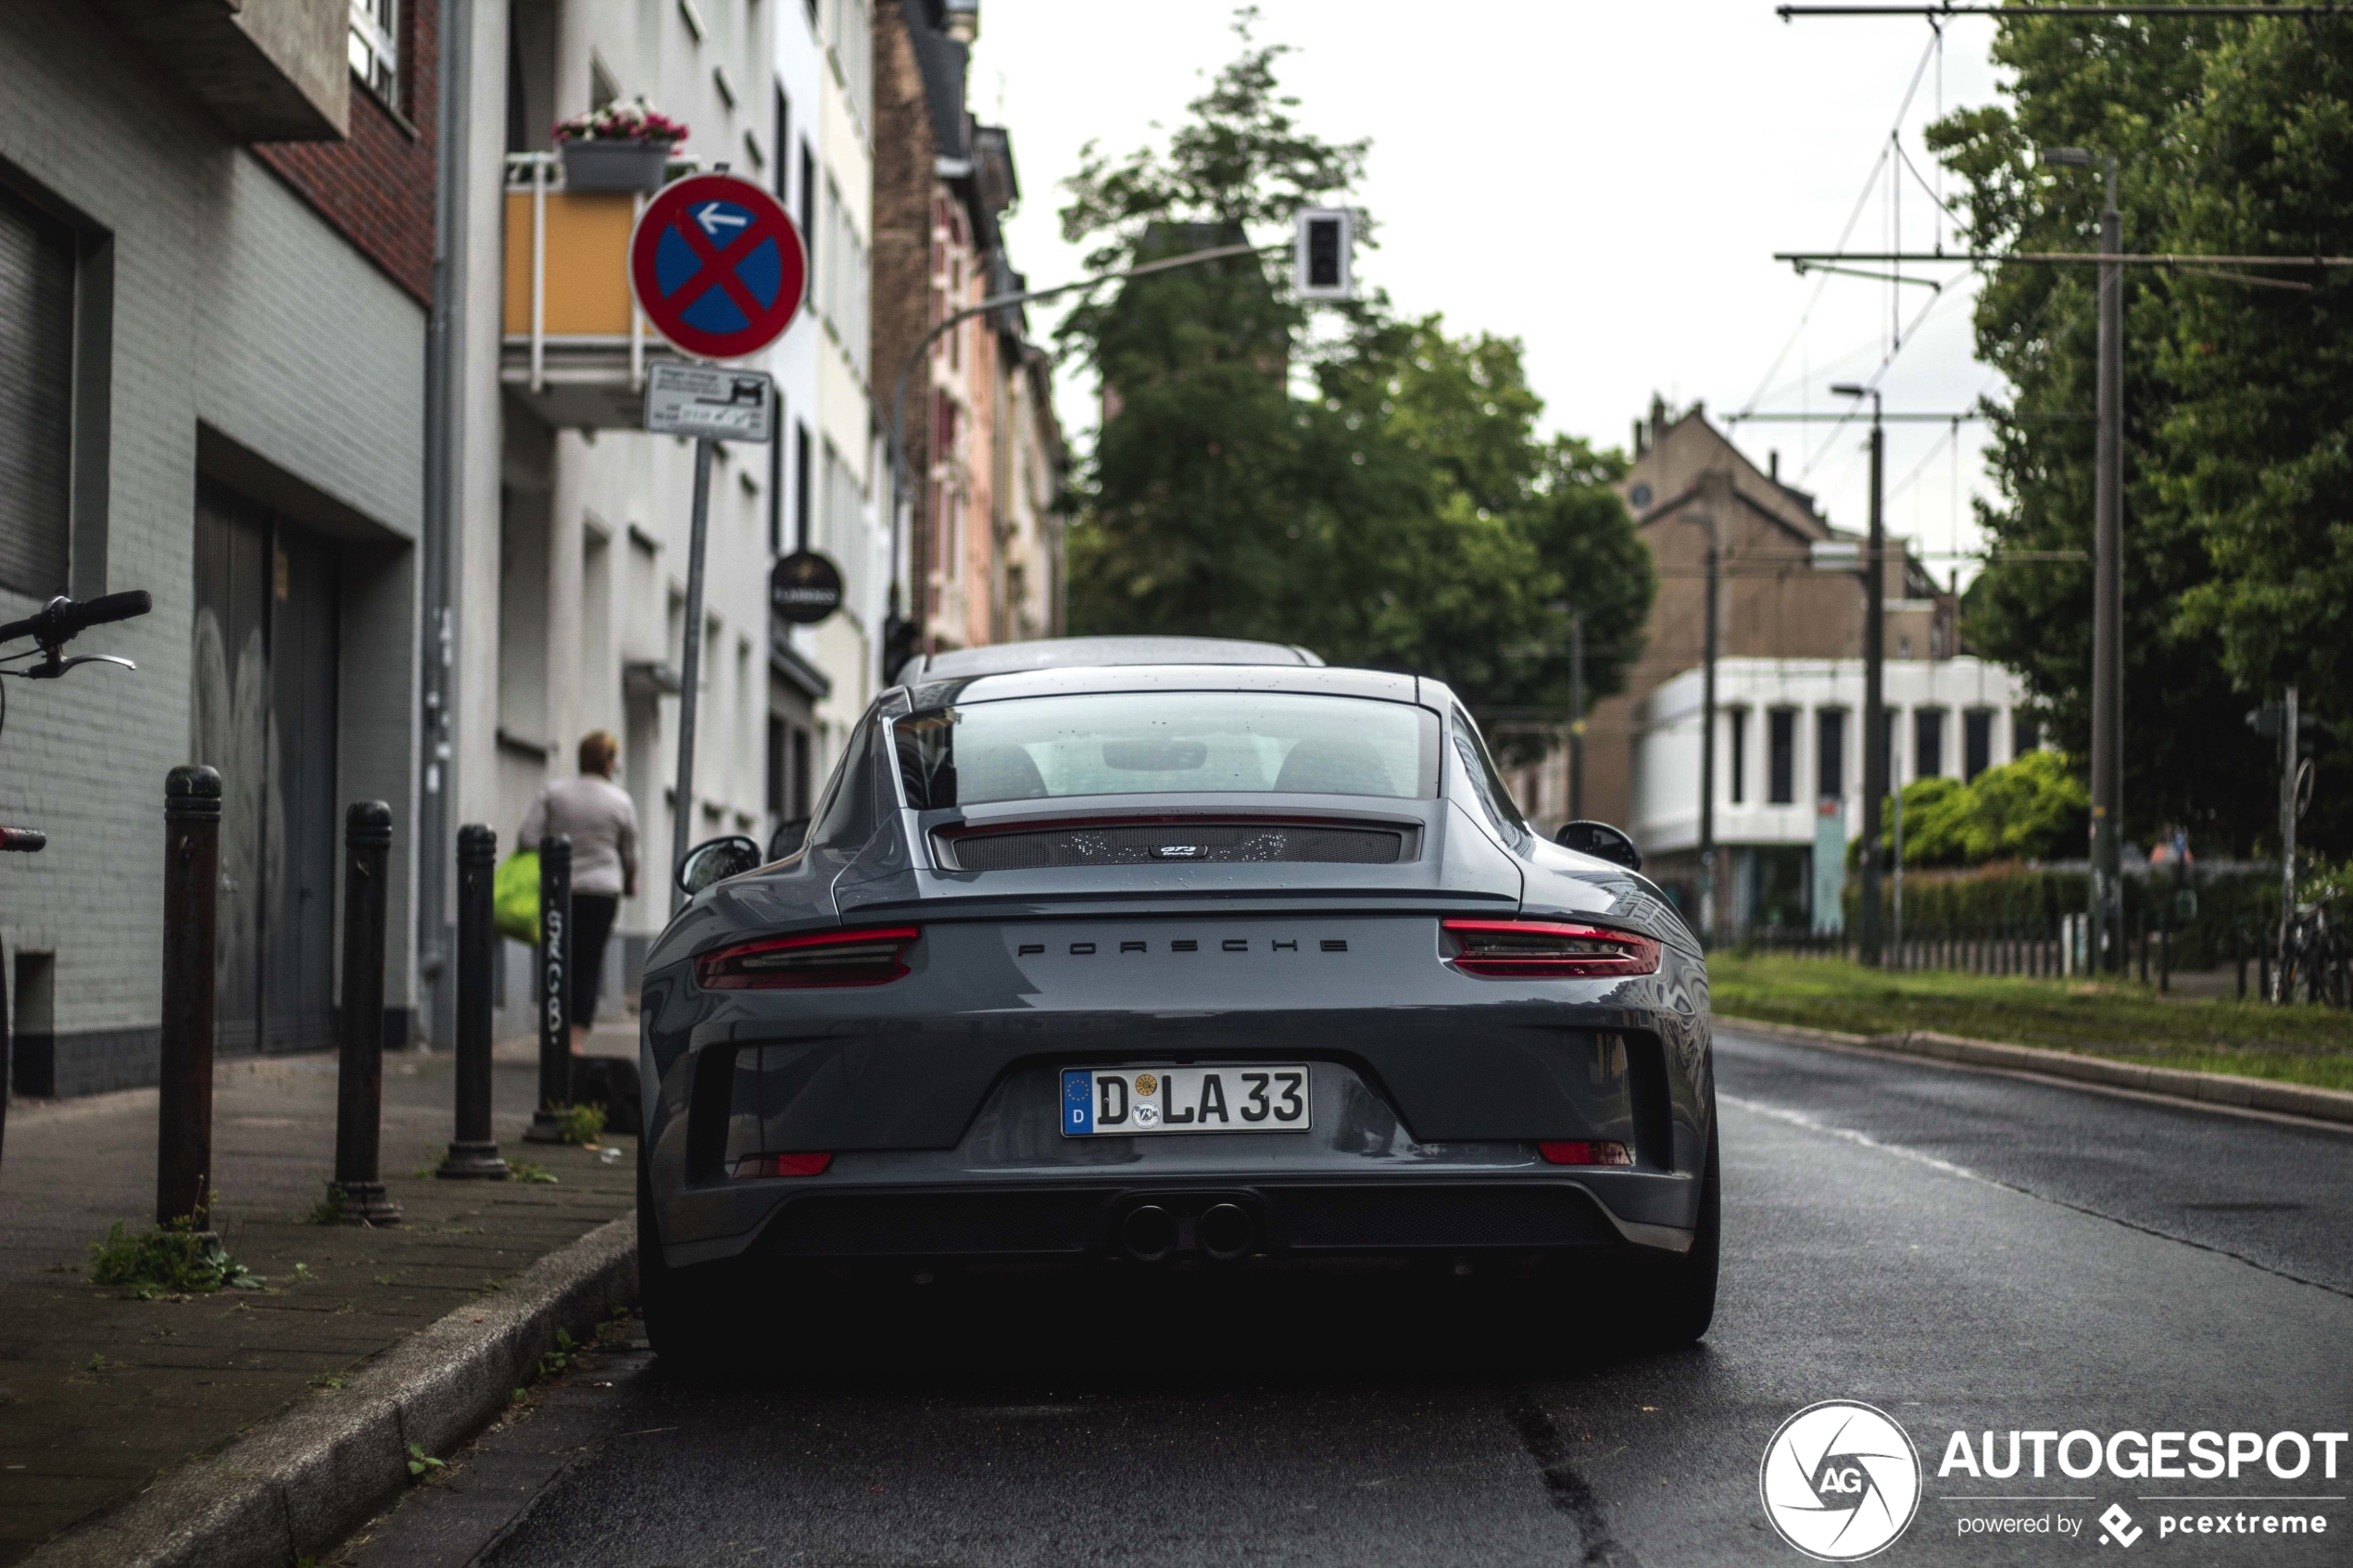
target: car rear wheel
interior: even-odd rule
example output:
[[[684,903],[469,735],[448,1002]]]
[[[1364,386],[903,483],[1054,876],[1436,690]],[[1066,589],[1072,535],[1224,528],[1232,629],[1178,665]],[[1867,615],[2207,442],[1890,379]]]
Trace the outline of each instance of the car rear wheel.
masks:
[[[728,1357],[735,1341],[730,1318],[735,1298],[722,1275],[729,1271],[722,1264],[675,1270],[665,1261],[652,1197],[646,1139],[640,1137],[637,1168],[637,1246],[640,1309],[651,1348],[669,1370],[694,1375],[709,1372]]]
[[[1648,1290],[1640,1331],[1646,1341],[1658,1348],[1680,1348],[1703,1338],[1712,1323],[1717,1296],[1720,1244],[1720,1181],[1718,1134],[1712,1121],[1702,1183],[1700,1206],[1692,1246],[1687,1253],[1658,1269]]]

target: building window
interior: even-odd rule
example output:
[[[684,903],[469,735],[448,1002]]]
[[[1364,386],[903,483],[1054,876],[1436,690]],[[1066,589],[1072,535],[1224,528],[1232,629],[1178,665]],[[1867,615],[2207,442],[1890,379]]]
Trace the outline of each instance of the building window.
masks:
[[[805,257],[805,287],[807,299],[815,300],[818,278],[817,255],[819,237],[815,220],[815,196],[814,158],[805,137],[799,149],[799,224]]]
[[[833,58],[862,127],[872,127],[869,108],[870,81],[871,26],[862,0],[829,0],[825,31]]]
[[[1741,806],[1744,801],[1744,786],[1747,709],[1735,707],[1728,710],[1730,766],[1729,789],[1729,804]]]
[[[2013,710],[2013,759],[2019,758],[2040,747],[2040,727],[2037,719],[2022,709]]]
[[[786,498],[786,442],[783,438],[785,402],[781,387],[775,398],[776,436],[769,443],[770,462],[766,500],[768,504],[768,549],[772,556],[785,554]]]
[[[788,151],[792,145],[789,136],[790,123],[790,107],[787,96],[780,87],[776,92],[774,102],[774,144],[777,152],[775,173],[775,192],[779,204],[789,207],[790,161]]]
[[[787,800],[787,765],[788,726],[784,719],[773,714],[767,718],[765,757],[765,809],[772,822],[780,822],[786,819]]]
[[[74,232],[0,186],[0,586],[44,598],[68,591],[72,514],[73,410],[77,241]]]
[[[1972,781],[1991,766],[1994,715],[1992,710],[1968,711],[1964,716],[1964,746],[1963,778],[1965,782]]]
[[[399,50],[397,43],[397,10],[400,0],[351,0],[348,43],[350,67],[354,75],[374,94],[388,105],[396,102],[399,81]]]
[[[794,546],[796,551],[809,549],[813,536],[812,508],[812,440],[810,429],[805,421],[797,421],[794,443],[796,536]]]
[[[823,254],[817,270],[824,282],[817,295],[821,311],[862,378],[867,368],[869,328],[869,267],[866,248],[832,179],[824,181],[823,230],[814,242]]]
[[[1794,761],[1795,735],[1798,716],[1795,710],[1779,708],[1768,714],[1768,804],[1792,805],[1795,799]]]
[[[1843,709],[1824,709],[1817,710],[1818,796],[1822,798],[1844,799],[1843,726],[1845,715]]]
[[[1944,776],[1943,741],[1945,714],[1943,709],[1924,708],[1914,711],[1915,777],[1923,779]]]

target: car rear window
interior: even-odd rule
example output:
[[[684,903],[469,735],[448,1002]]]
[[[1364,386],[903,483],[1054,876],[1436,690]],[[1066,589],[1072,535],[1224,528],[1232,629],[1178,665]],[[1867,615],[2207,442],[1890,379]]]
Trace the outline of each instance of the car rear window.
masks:
[[[908,803],[918,809],[1067,797],[1160,793],[1254,793],[1426,797],[1436,795],[1441,741],[1438,716],[1418,707],[1373,699],[1300,693],[1155,692],[1145,694],[1082,694],[1006,699],[919,711],[897,721],[893,728]]]

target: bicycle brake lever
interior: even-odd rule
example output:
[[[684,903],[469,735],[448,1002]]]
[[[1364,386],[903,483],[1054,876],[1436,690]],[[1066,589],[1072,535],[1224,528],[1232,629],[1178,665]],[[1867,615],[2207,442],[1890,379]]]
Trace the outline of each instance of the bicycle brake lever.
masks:
[[[103,655],[83,655],[63,659],[53,669],[44,666],[28,672],[35,678],[54,678],[77,666],[95,662],[104,662],[118,665],[133,671],[137,669],[135,662],[126,657]]]

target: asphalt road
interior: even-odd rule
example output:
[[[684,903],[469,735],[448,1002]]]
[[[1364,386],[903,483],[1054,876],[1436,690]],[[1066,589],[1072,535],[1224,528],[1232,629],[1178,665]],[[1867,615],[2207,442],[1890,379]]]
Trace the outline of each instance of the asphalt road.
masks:
[[[1726,1273],[1717,1326],[1702,1348],[1664,1356],[1621,1351],[1608,1279],[1511,1297],[1478,1278],[1412,1285],[1381,1274],[1317,1286],[1173,1275],[1122,1292],[936,1284],[830,1311],[823,1302],[776,1300],[774,1340],[716,1386],[681,1385],[639,1349],[602,1356],[347,1550],[364,1568],[619,1564],[1622,1563],[1804,1562],[1772,1533],[1758,1499],[1758,1461],[1782,1421],[1816,1400],[1866,1400],[1905,1425],[1927,1467],[1917,1518],[1880,1562],[2034,1563],[2115,1555],[2096,1519],[2113,1502],[2133,1515],[2132,1555],[2196,1563],[2347,1562],[2353,1451],[2340,1451],[2339,1478],[2275,1479],[2258,1463],[2233,1482],[1940,1477],[1947,1438],[1958,1430],[2343,1432],[2353,1406],[2353,1135],[1983,1073],[1721,1035]],[[2161,1537],[2166,1513],[2321,1515],[2322,1537]],[[1964,1536],[1964,1519],[2048,1519],[2051,1535]]]

